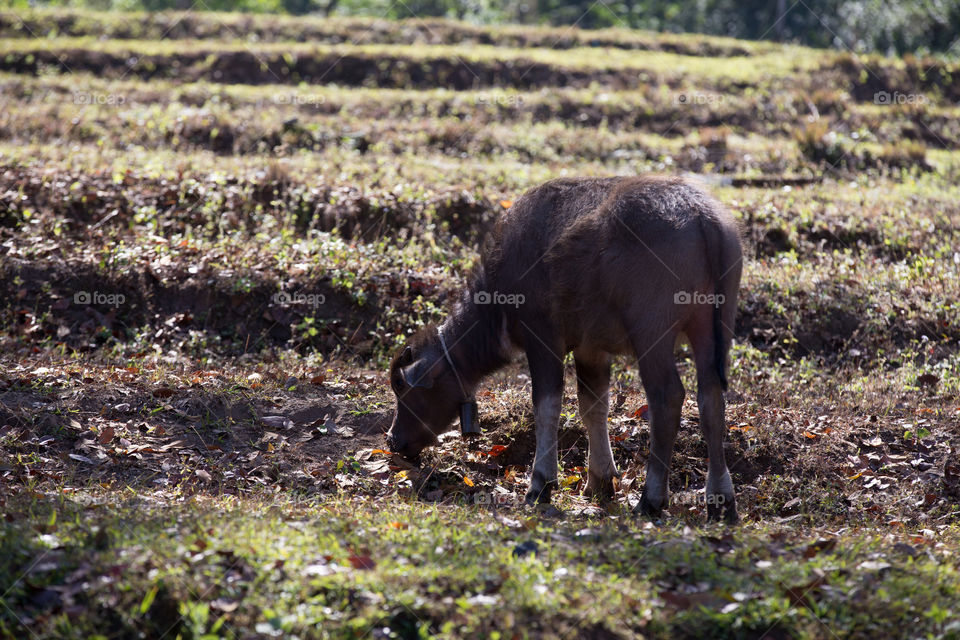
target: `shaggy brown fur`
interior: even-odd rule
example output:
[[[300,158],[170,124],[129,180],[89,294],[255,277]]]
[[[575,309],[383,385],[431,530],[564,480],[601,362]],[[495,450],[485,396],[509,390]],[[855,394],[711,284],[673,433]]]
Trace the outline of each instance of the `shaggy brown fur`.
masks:
[[[588,489],[595,494],[610,495],[616,473],[606,429],[609,366],[613,354],[635,355],[651,409],[651,454],[640,510],[656,515],[668,502],[667,474],[684,394],[672,351],[679,335],[686,335],[692,345],[697,368],[701,422],[710,458],[706,497],[709,517],[736,520],[733,487],[723,458],[724,414],[722,390],[726,388],[727,354],[731,345],[742,258],[739,234],[730,214],[703,190],[677,177],[594,178],[553,180],[525,193],[503,217],[484,255],[483,265],[451,316],[439,327],[428,327],[418,333],[392,362],[390,377],[399,405],[387,440],[391,449],[413,457],[450,426],[461,403],[470,399],[481,378],[508,362],[515,350],[525,351],[530,368],[536,421],[537,449],[528,501],[547,501],[557,478],[556,433],[563,388],[563,357],[572,350],[577,366],[579,404],[590,442]],[[442,332],[453,366],[445,356],[438,332]]]

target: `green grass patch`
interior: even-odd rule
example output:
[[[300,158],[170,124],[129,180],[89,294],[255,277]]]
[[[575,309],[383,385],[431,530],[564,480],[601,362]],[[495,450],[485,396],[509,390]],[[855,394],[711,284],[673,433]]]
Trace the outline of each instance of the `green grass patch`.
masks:
[[[794,637],[798,638],[951,637],[960,630],[949,612],[960,591],[956,561],[941,541],[956,540],[954,527],[935,534],[797,531],[788,527],[749,525],[732,530],[671,525],[659,527],[628,515],[552,520],[530,512],[497,512],[474,506],[435,506],[399,499],[373,502],[344,495],[317,502],[274,497],[212,500],[138,495],[125,498],[111,504],[82,493],[47,499],[23,495],[7,500],[8,519],[0,528],[0,583],[5,586],[0,633],[16,638],[27,624],[38,637],[111,637],[139,635],[188,638],[265,636],[332,637],[529,637],[597,634],[606,637]]]

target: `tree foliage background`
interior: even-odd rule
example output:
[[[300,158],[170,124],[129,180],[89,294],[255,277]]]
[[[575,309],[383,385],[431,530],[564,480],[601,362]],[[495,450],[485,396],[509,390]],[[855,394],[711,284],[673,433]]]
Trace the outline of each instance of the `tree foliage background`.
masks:
[[[886,53],[922,52],[958,52],[960,48],[960,0],[917,0],[906,2],[889,2],[882,0],[461,0],[147,0],[0,0],[0,6],[68,6],[123,10],[232,10],[273,13],[372,16],[388,18],[447,17],[485,24],[511,23],[563,25],[576,25],[582,28],[625,27],[677,32],[694,32],[742,38],[792,41],[818,47],[834,47]]]

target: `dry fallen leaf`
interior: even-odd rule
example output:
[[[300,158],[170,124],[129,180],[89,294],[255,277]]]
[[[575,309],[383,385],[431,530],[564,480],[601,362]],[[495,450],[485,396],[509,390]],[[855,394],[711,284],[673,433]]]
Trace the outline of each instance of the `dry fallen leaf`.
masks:
[[[349,561],[354,568],[360,570],[372,570],[376,564],[370,556],[366,555],[361,556],[353,555],[348,558]]]
[[[106,445],[110,443],[114,437],[115,433],[114,427],[110,426],[105,426],[101,431],[97,439],[98,443],[102,445]]]

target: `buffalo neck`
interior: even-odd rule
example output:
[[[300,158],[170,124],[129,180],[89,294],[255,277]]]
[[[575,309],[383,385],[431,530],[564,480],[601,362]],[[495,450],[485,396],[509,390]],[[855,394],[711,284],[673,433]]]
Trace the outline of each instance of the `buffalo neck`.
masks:
[[[473,390],[484,377],[504,366],[509,360],[502,343],[502,336],[504,321],[502,310],[496,304],[477,304],[468,296],[455,310],[442,325],[445,340],[452,360],[466,387]]]

